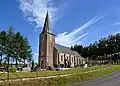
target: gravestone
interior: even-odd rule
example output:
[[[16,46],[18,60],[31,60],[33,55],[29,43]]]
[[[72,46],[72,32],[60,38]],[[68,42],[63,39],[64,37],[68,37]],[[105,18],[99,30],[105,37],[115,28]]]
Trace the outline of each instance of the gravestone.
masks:
[[[22,72],[31,72],[31,68],[30,67],[27,67],[23,68]]]
[[[85,64],[84,68],[87,68],[88,66],[88,64]]]
[[[22,71],[23,72],[31,72],[31,65],[29,64],[28,63],[26,68],[25,66]]]

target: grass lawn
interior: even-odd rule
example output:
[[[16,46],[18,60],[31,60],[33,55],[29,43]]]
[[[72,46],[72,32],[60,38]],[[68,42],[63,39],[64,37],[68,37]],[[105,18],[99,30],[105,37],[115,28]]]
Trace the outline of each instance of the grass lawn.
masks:
[[[8,82],[0,83],[0,86],[67,86],[74,83],[80,83],[88,80],[92,80],[97,78],[103,76],[110,74],[113,72],[120,70],[120,65],[114,65],[116,66],[112,66],[105,70],[97,71],[96,71],[89,73],[78,74],[78,73],[74,75],[72,75],[65,77],[50,78],[46,79],[39,79],[24,81],[18,81],[12,82],[6,83]],[[77,71],[81,69],[72,69],[68,71],[78,70]]]
[[[9,73],[9,77],[11,79],[16,79],[17,78],[18,80],[19,76],[21,78],[26,78],[35,77],[39,77],[52,76],[60,75],[69,74],[78,73],[82,73],[87,71],[94,70],[102,68],[105,68],[107,66],[105,65],[101,66],[100,66],[85,68],[73,68],[68,70],[60,71],[48,71],[44,72],[46,71],[38,72],[19,72]],[[8,74],[4,74],[0,76],[0,80],[4,80],[8,78],[7,77]]]

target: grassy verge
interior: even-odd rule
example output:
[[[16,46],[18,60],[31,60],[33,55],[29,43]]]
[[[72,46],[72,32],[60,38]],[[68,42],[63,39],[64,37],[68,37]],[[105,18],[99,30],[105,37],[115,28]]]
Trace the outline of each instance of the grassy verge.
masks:
[[[9,79],[18,79],[19,77],[22,78],[26,78],[39,77],[53,76],[60,75],[70,74],[77,73],[82,73],[86,71],[96,70],[102,68],[106,67],[106,65],[102,65],[104,66],[100,66],[85,68],[73,68],[68,70],[62,71],[48,71],[44,72],[46,71],[40,72],[21,72],[9,73]],[[0,80],[6,80],[7,78],[7,74],[4,74],[0,76]]]
[[[43,79],[32,80],[24,81],[19,81],[7,83],[3,82],[5,83],[1,83],[0,82],[1,86],[67,86],[73,83],[80,83],[88,80],[92,80],[97,78],[103,76],[110,74],[113,72],[120,70],[120,66],[116,65],[117,66],[113,66],[105,70],[91,72],[91,73],[82,74],[78,74],[72,75],[65,77],[59,77],[55,78]]]

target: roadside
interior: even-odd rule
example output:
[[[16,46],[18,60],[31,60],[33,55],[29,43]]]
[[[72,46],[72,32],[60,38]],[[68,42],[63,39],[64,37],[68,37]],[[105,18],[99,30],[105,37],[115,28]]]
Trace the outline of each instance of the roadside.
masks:
[[[120,78],[120,66],[116,66],[118,67],[111,67],[104,71],[92,72],[95,74],[92,74],[90,79],[88,80],[87,80],[80,82],[71,84],[70,86],[119,86],[120,82],[117,82],[120,80],[119,76]]]

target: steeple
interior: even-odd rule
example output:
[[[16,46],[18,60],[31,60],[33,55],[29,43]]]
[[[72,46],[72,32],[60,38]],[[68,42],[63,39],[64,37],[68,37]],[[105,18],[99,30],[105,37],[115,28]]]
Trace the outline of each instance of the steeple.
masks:
[[[50,23],[48,9],[47,12],[44,25],[43,30],[43,32],[49,32],[50,30]]]

